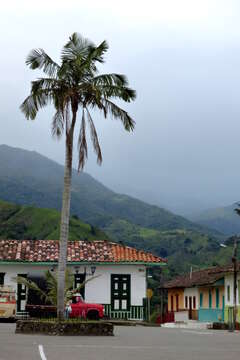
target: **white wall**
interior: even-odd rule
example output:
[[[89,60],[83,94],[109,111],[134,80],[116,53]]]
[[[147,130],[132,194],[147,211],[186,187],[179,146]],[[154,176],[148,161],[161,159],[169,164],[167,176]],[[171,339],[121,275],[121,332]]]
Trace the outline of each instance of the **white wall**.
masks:
[[[233,274],[229,275],[226,275],[225,278],[225,305],[232,306],[234,305],[234,303],[233,297],[234,299],[233,290],[233,284],[234,278]],[[240,305],[239,292],[239,288],[237,287],[237,304]],[[230,301],[228,300],[227,291],[229,285],[230,287]],[[238,274],[237,279],[237,286],[239,285],[240,278],[240,274]]]
[[[196,309],[199,309],[199,303],[198,288],[194,288],[196,287],[192,288],[185,288],[184,291],[184,308],[185,306],[185,296],[190,297],[191,297],[195,296],[196,300]],[[192,300],[192,309],[193,307],[193,298]],[[188,300],[188,308],[189,306],[189,298]]]
[[[141,265],[137,265],[102,265],[96,266],[96,270],[94,276],[99,275],[99,277],[87,283],[85,289],[85,300],[88,302],[93,302],[106,304],[110,304],[111,300],[111,274],[131,274],[131,305],[142,305],[143,299],[146,295],[146,275],[145,266]],[[0,264],[0,272],[6,273],[4,281],[5,285],[11,285],[16,290],[18,285],[11,279],[19,274],[39,275],[43,274],[46,270],[51,268],[51,266],[34,265],[30,264],[4,265]],[[91,273],[91,266],[85,266],[81,265],[79,268],[79,273],[84,272],[84,268],[86,267],[87,273]],[[75,272],[74,266],[70,266],[74,274]],[[87,279],[92,276],[87,275]]]
[[[146,274],[144,266],[128,265],[107,265],[105,266],[98,266],[94,275],[99,275],[99,277],[87,283],[85,289],[85,298],[87,302],[97,302],[105,304],[111,304],[111,274],[131,274],[131,305],[143,305],[143,298],[146,297]]]

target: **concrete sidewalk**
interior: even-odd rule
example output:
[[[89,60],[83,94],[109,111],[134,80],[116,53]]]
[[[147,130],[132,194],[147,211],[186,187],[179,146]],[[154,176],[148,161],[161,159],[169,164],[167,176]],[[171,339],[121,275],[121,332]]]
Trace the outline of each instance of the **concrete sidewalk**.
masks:
[[[189,320],[186,322],[174,322],[162,324],[162,327],[169,328],[175,328],[190,329],[194,329],[205,330],[211,328],[212,323],[208,322],[201,322],[194,320]]]

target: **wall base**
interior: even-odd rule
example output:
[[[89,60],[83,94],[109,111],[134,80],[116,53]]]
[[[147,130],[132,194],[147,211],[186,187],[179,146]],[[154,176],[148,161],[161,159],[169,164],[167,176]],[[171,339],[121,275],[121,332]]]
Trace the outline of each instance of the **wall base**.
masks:
[[[65,321],[61,322],[55,321],[49,321],[27,320],[18,320],[16,323],[16,328],[15,333],[19,334],[36,334],[55,335],[86,336],[114,336],[113,332],[114,328],[113,324],[105,322],[97,321],[99,322],[90,322],[78,321],[80,322],[72,321]]]

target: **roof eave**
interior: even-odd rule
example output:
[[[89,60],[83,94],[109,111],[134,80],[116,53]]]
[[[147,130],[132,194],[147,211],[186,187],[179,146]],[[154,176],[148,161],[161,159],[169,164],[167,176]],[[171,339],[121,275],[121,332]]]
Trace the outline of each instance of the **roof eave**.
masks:
[[[122,261],[116,262],[112,261],[110,262],[84,261],[74,261],[69,262],[68,260],[67,265],[135,265],[156,266],[165,266],[168,264],[165,262],[158,262],[160,263],[154,262],[132,262]],[[10,260],[11,261],[4,260],[0,260],[0,265],[31,265],[38,266],[45,265],[47,266],[52,265],[50,266],[58,265],[58,261],[46,261],[38,262],[28,261],[24,261],[14,260],[16,261]]]

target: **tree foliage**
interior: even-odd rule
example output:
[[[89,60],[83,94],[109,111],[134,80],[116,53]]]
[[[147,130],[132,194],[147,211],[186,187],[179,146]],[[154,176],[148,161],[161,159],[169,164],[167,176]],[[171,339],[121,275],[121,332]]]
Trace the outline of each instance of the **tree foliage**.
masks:
[[[30,95],[25,99],[20,108],[25,115],[27,119],[35,119],[38,111],[49,104],[53,104],[55,108],[55,112],[52,120],[52,135],[60,139],[65,131],[66,139],[71,138],[77,120],[74,116],[70,118],[70,112],[75,113],[81,108],[81,116],[78,139],[79,161],[78,166],[79,170],[83,168],[88,155],[88,149],[86,137],[86,128],[88,123],[89,126],[92,143],[97,156],[97,161],[100,165],[102,161],[102,154],[97,133],[91,113],[92,110],[99,110],[105,118],[109,115],[114,119],[120,120],[127,131],[133,130],[135,123],[127,112],[114,103],[114,99],[118,99],[129,102],[135,99],[136,95],[135,91],[128,86],[127,78],[121,74],[99,74],[97,64],[104,62],[104,56],[108,49],[108,45],[106,41],[97,46],[92,42],[84,38],[79,33],[73,33],[63,48],[61,54],[61,63],[59,64],[52,59],[43,49],[35,49],[31,51],[27,58],[26,63],[32,70],[38,69],[42,70],[46,76],[32,81]],[[70,140],[68,143],[70,147],[72,146]]]
[[[50,303],[55,306],[57,306],[57,290],[58,286],[57,275],[52,272],[48,270],[45,272],[45,276],[47,291],[42,290],[35,281],[24,277],[18,276],[12,280],[20,284],[24,285],[29,289],[33,290],[38,294],[40,298],[46,302]],[[68,300],[70,300],[74,294],[80,291],[88,282],[93,280],[100,276],[100,275],[90,277],[86,280],[80,284],[79,283],[77,288],[73,288],[74,276],[68,269],[66,269],[65,280],[64,303],[66,304]]]

